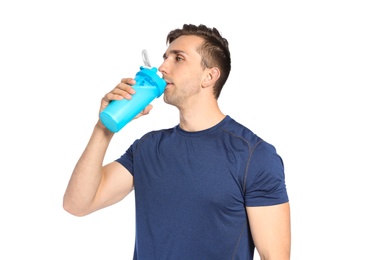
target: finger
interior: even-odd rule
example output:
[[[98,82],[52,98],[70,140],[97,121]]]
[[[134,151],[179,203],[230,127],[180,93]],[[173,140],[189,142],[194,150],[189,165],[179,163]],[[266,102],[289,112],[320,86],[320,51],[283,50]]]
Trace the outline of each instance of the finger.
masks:
[[[120,94],[124,92],[126,92],[130,94],[134,94],[135,92],[134,88],[132,87],[135,82],[135,80],[130,78],[126,79],[122,79],[121,83],[120,83],[116,86],[112,92],[112,93],[116,94]]]
[[[142,116],[149,114],[150,110],[151,111],[153,107],[150,103],[148,106],[143,109],[145,110],[143,110],[137,115],[136,116],[134,119],[136,119]]]
[[[122,78],[121,81],[121,83],[128,84],[128,85],[132,85],[136,84],[136,81],[132,78]]]
[[[144,109],[141,113],[142,115],[146,115],[149,114],[150,110],[151,111],[153,107],[153,105],[149,104],[148,106],[144,108]]]
[[[104,96],[104,101],[108,102],[112,100],[119,100],[124,98],[129,99],[131,99],[133,94],[135,94],[135,92],[134,88],[130,85],[121,82],[111,91]],[[134,80],[132,79],[123,79],[122,81],[130,82],[134,82]]]
[[[135,94],[135,90],[133,89],[132,85],[136,83],[136,81],[132,78],[123,78],[119,84],[111,91],[104,96],[101,101],[101,106],[100,110],[102,110],[113,100],[131,99],[133,94]]]
[[[116,100],[128,99],[128,100],[132,98],[131,94],[128,93],[128,92],[117,87],[110,92],[104,95],[104,96],[101,101],[101,110],[103,110],[111,101]],[[128,91],[132,92],[131,90]]]

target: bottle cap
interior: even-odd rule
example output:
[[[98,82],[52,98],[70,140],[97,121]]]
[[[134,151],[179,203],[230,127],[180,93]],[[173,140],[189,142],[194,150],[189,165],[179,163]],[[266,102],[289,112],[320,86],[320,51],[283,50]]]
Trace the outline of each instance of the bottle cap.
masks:
[[[158,72],[157,68],[155,67],[149,68],[142,66],[140,67],[140,71],[136,74],[139,75],[149,78],[152,82],[157,88],[158,89],[158,93],[157,97],[160,97],[163,93],[167,84],[165,80],[157,74]]]

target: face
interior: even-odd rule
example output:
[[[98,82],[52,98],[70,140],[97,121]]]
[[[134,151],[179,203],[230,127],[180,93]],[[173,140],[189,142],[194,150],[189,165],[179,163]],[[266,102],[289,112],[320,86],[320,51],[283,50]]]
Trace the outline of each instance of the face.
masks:
[[[201,83],[204,77],[205,70],[202,66],[201,61],[201,57],[196,50],[203,42],[202,38],[195,36],[181,36],[170,44],[164,55],[164,60],[162,64],[159,68],[159,70],[168,84],[167,85],[164,94],[164,101],[169,104],[177,106],[178,108],[186,106],[194,102],[199,98],[199,94],[201,90]]]

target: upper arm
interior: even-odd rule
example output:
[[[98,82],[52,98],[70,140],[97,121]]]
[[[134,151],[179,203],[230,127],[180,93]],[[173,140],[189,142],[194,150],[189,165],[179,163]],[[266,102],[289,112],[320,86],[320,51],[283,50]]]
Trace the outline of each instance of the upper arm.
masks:
[[[247,207],[248,218],[254,243],[262,260],[263,259],[271,259],[286,260],[290,259],[291,236],[290,215],[290,211],[289,202],[271,206]]]
[[[95,210],[98,210],[116,203],[121,200],[129,194],[133,189],[133,176],[124,166],[119,163],[115,161],[103,166],[101,183],[100,184],[94,200],[94,206]]]

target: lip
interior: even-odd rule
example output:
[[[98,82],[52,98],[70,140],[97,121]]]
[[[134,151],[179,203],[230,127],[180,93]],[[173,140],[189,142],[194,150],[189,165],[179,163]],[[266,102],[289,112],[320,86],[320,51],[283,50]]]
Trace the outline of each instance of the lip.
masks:
[[[164,74],[162,78],[166,81],[165,82],[168,84],[172,84],[172,80],[171,80],[166,77],[164,77]]]
[[[173,83],[169,80],[164,78],[164,80],[165,80],[167,84],[171,84]]]
[[[168,85],[173,85],[173,84],[170,80],[166,79],[164,79],[166,82],[166,87],[170,86]]]

